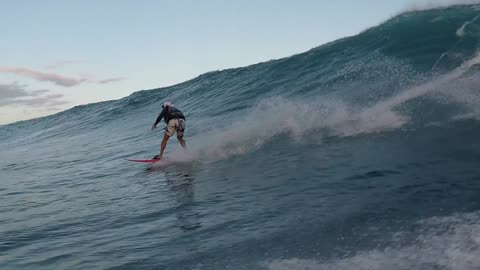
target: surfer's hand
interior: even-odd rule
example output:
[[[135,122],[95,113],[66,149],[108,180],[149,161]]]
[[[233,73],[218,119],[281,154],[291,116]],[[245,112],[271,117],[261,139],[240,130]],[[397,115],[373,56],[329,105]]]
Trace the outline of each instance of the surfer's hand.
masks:
[[[152,130],[156,129],[156,124],[153,124],[152,126]]]

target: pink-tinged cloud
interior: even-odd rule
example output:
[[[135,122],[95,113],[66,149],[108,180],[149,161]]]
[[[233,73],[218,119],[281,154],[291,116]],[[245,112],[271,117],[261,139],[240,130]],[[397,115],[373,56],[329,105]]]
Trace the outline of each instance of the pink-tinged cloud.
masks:
[[[46,81],[51,82],[57,85],[68,87],[76,86],[80,84],[88,82],[89,83],[105,84],[120,81],[125,79],[121,77],[112,78],[101,80],[96,80],[94,75],[82,75],[78,78],[70,77],[65,76],[54,73],[48,73],[36,71],[27,68],[13,67],[0,67],[0,73],[8,73],[30,78],[35,79],[41,81]]]
[[[50,73],[39,72],[25,68],[9,67],[0,67],[0,72],[4,73],[8,73],[15,74],[21,76],[35,79],[41,81],[48,81],[61,86],[70,87],[75,86],[87,81],[87,79],[83,78],[74,78],[63,76],[58,74]]]
[[[118,77],[114,78],[107,79],[101,80],[99,80],[98,83],[103,84],[105,84],[115,82],[121,81],[125,79],[126,78],[121,77]]]

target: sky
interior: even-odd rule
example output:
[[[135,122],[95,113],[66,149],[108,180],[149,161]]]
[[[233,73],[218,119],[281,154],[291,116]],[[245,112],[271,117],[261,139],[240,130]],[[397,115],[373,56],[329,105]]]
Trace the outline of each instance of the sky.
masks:
[[[193,78],[206,72],[244,66],[297,54],[342,37],[354,35],[412,7],[443,1],[403,0],[250,0],[238,1],[216,0],[137,0],[81,0],[76,1],[56,0],[0,0],[0,125],[52,114],[82,104],[121,98],[140,90],[170,86]]]

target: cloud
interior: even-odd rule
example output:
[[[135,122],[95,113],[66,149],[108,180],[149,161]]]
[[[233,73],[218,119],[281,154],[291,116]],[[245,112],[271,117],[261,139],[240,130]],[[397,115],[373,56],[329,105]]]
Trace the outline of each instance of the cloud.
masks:
[[[15,74],[20,76],[32,78],[41,81],[47,81],[52,82],[57,85],[68,87],[75,86],[84,82],[88,79],[84,78],[73,78],[64,76],[57,74],[51,73],[47,73],[35,71],[26,68],[10,67],[0,67],[0,72],[7,73]]]
[[[36,71],[27,68],[13,67],[0,67],[0,73],[8,73],[16,75],[34,79],[40,81],[48,81],[60,86],[69,87],[76,86],[83,83],[87,82],[91,83],[104,84],[119,81],[125,79],[120,77],[107,79],[100,80],[96,80],[83,76],[77,78],[64,76],[54,73],[48,73]]]
[[[38,90],[31,92],[31,95],[34,96],[38,96],[46,93],[50,91],[49,90],[45,90],[46,89],[42,90]]]
[[[21,85],[17,83],[10,84],[0,84],[0,107],[12,106],[16,105],[20,105],[32,107],[46,107],[46,109],[50,109],[63,105],[69,103],[63,99],[65,95],[61,94],[47,94],[51,91],[45,89],[41,90],[32,91],[30,92],[26,90],[24,85]]]
[[[14,83],[10,84],[0,84],[0,100],[17,98],[20,97],[24,97],[29,95],[29,93],[25,90],[23,85],[19,85],[18,83]]]
[[[64,100],[63,99],[64,95],[62,94],[53,94],[49,95],[26,99],[17,99],[12,101],[7,105],[23,105],[37,107],[45,107],[49,108],[67,104],[68,102]],[[1,105],[2,104],[0,100],[0,107]]]
[[[54,63],[46,66],[47,69],[55,69],[62,68],[68,65],[72,64],[83,63],[87,61],[81,60],[59,60]]]
[[[117,78],[113,78],[101,80],[98,81],[99,84],[105,84],[115,82],[121,81],[125,79],[126,78],[120,77],[115,77]]]

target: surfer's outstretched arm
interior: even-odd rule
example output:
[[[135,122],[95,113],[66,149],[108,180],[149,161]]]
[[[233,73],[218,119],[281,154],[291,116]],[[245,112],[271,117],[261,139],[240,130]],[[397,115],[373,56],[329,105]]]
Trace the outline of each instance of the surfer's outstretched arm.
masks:
[[[152,126],[152,130],[156,128],[157,125],[166,114],[166,108],[163,108],[163,109],[159,115],[158,116],[155,122]]]

